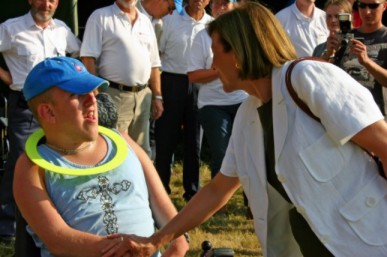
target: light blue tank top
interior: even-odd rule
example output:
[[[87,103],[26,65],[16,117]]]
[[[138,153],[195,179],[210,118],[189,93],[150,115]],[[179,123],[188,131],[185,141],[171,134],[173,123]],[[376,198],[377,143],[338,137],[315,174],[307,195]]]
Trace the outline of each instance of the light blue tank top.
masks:
[[[127,159],[117,168],[97,175],[77,176],[63,175],[45,170],[45,184],[49,195],[58,211],[65,221],[69,226],[78,230],[100,235],[105,235],[117,233],[134,234],[141,236],[149,236],[153,234],[155,230],[155,226],[150,207],[149,198],[147,187],[141,164],[138,159],[133,150],[128,146],[129,149]],[[90,166],[84,166],[73,163],[64,158],[55,151],[45,145],[40,145],[37,149],[43,158],[50,162],[63,167],[74,168],[87,168]],[[99,165],[105,163],[113,158],[116,152],[115,147],[111,140],[104,136],[108,146],[108,151],[106,156]],[[46,247],[28,226],[28,230],[33,237],[37,246],[41,248],[41,257],[52,256],[48,251]],[[160,256],[159,251],[152,256]]]

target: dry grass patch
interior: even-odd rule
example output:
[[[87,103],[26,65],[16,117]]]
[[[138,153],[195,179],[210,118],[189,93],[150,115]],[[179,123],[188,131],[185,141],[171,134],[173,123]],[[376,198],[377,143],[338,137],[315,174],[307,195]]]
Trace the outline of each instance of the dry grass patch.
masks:
[[[201,225],[189,232],[191,237],[190,250],[186,257],[199,257],[201,252],[201,245],[204,240],[208,240],[212,243],[213,247],[223,247],[232,248],[235,252],[235,256],[242,257],[257,257],[262,256],[260,247],[253,228],[253,221],[246,219],[246,207],[244,207],[242,190],[240,188],[227,205],[227,211],[224,213],[217,214]],[[181,178],[182,178],[182,164],[175,164],[173,170],[173,174],[171,178],[171,188],[172,190],[171,199],[179,210],[186,204],[182,198],[183,190]],[[210,171],[207,165],[201,165],[201,185],[204,186],[210,179]]]

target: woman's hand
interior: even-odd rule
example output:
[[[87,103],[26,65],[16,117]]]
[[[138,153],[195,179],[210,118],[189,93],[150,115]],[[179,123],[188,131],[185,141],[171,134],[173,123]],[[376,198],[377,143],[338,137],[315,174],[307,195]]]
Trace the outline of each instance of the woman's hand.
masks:
[[[331,56],[334,56],[336,52],[340,49],[341,45],[340,35],[339,37],[337,34],[337,33],[332,31],[328,37],[327,39],[327,43],[326,52],[324,58],[325,56],[328,60]]]

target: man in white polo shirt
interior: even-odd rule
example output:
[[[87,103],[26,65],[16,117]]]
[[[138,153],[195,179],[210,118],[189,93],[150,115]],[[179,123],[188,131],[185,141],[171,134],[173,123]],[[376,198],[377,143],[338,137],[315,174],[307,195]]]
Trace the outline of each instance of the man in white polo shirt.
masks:
[[[152,115],[155,120],[163,114],[162,96],[160,86],[160,74],[159,67],[161,66],[155,33],[148,17],[138,11],[136,7],[137,0],[116,0],[114,4],[94,11],[87,21],[81,49],[81,59],[89,71],[102,77],[110,82],[110,86],[106,91],[113,99],[117,107],[118,115],[117,129],[125,131],[150,155],[151,153],[149,142],[149,128],[150,108],[152,104]]]
[[[183,0],[139,0],[136,6],[140,12],[144,14],[150,19],[155,32],[158,43],[162,34],[162,29],[163,23],[162,18],[167,15],[172,13],[175,8],[179,14],[183,14],[183,8],[182,6]],[[155,128],[155,124],[156,120],[152,119],[151,118],[149,126],[149,131],[151,154],[151,158],[154,162],[156,153],[155,144],[155,138],[154,134]]]
[[[209,0],[197,1],[193,0],[189,0],[185,7],[182,15],[175,11],[171,15],[163,17],[163,33],[161,37],[159,46],[162,57],[162,68],[163,72],[161,76],[163,97],[165,110],[160,119],[156,120],[155,130],[156,146],[156,158],[155,162],[156,168],[168,193],[171,192],[169,185],[171,173],[170,166],[172,162],[172,157],[179,141],[180,133],[182,130],[182,139],[184,144],[183,151],[183,181],[184,193],[183,197],[187,201],[198,191],[199,185],[199,163],[200,141],[200,127],[197,118],[197,103],[198,85],[189,82],[187,74],[187,65],[188,55],[191,45],[191,40],[197,32],[203,29],[213,18],[205,12],[205,7],[209,4]]]
[[[291,39],[296,50],[298,57],[312,56],[314,48],[325,41],[329,34],[329,31],[326,24],[325,16],[325,12],[315,6],[315,0],[296,0],[293,4],[285,8],[277,13],[276,16]]]

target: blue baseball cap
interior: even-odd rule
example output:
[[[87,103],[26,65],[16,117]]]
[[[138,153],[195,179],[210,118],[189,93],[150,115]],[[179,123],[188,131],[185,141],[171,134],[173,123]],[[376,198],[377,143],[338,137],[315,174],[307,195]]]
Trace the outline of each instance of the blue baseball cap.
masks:
[[[90,74],[85,67],[79,60],[69,57],[60,57],[48,58],[38,64],[31,70],[26,79],[23,90],[24,97],[28,101],[38,95],[55,86],[63,90],[76,94],[85,94],[90,92],[101,86],[105,88],[109,86],[109,82],[99,77]]]
[[[177,11],[180,15],[183,15],[184,11],[183,13],[183,0],[174,0],[175,6],[175,7]]]

